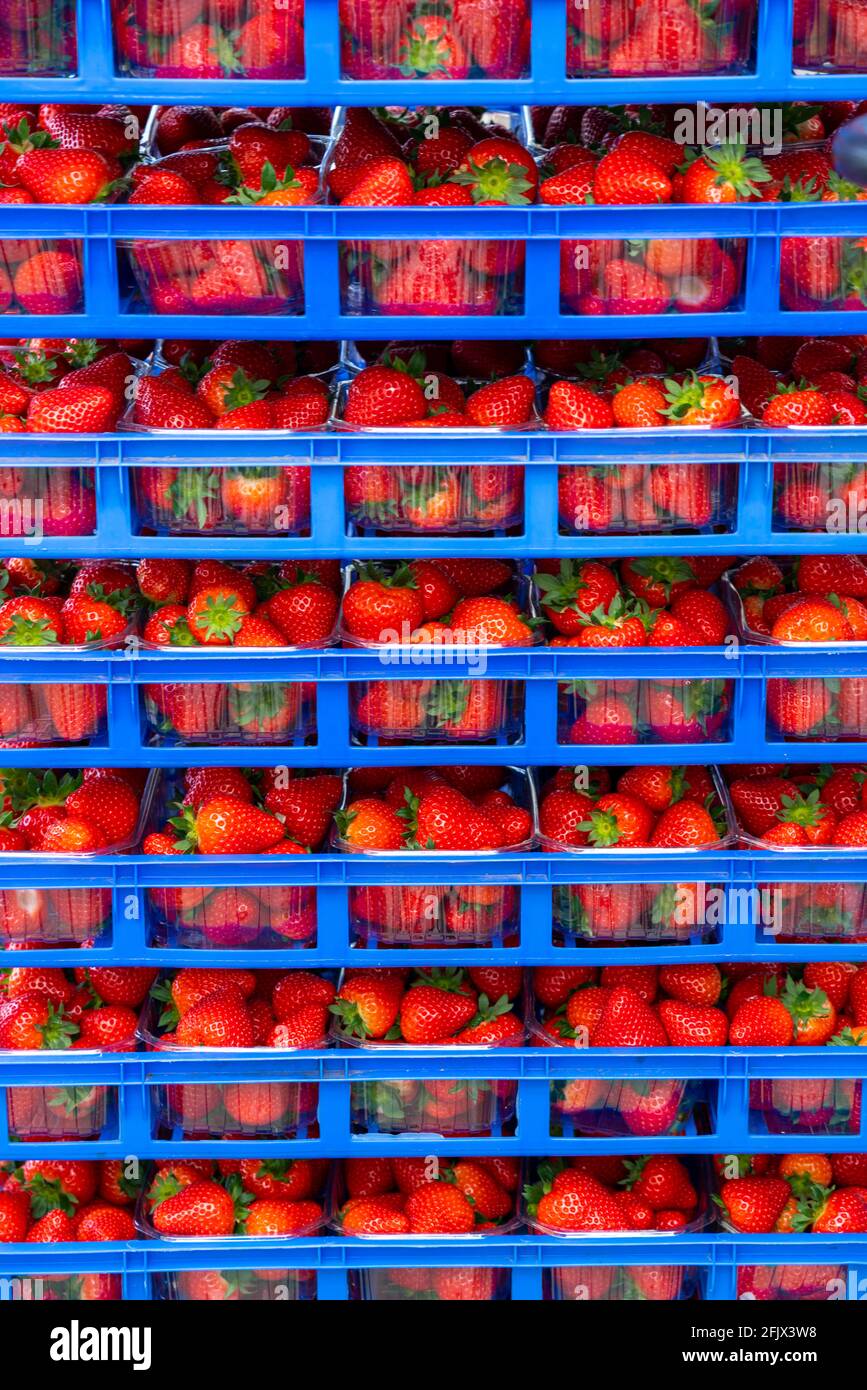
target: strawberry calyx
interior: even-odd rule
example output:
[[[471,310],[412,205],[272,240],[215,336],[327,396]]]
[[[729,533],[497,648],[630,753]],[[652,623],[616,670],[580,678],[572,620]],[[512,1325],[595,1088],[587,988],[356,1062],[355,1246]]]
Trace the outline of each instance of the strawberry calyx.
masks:
[[[225,1178],[223,1185],[234,1203],[234,1234],[244,1234],[250,1206],[256,1199],[254,1194],[247,1192],[244,1188],[239,1174],[233,1173]]]
[[[209,518],[210,512],[209,503],[213,501],[220,491],[220,478],[215,470],[208,472],[194,468],[180,470],[177,479],[167,488],[167,497],[174,516],[179,519],[184,519],[193,511],[199,527],[204,528]]]
[[[863,1045],[862,1039],[864,1030],[860,1027],[857,1035],[852,1027],[847,1025],[838,1033],[832,1036],[828,1041],[827,1046],[832,1047],[859,1047]],[[840,919],[835,916],[835,921]]]
[[[330,1011],[339,1021],[342,1031],[351,1037],[365,1039],[370,1036],[370,1032],[356,1003],[345,999],[338,999],[328,1006]]]
[[[209,595],[202,606],[197,607],[195,619],[195,632],[204,642],[226,640],[231,641],[240,629],[245,615],[240,609],[238,596],[233,593]]]
[[[228,411],[257,402],[264,398],[270,388],[270,382],[263,379],[252,381],[240,367],[234,374],[230,385],[223,393],[224,403]]]
[[[422,986],[433,987],[448,993],[466,994],[466,976],[463,968],[433,968],[428,971],[420,969],[417,973],[417,978],[411,982],[410,989]],[[479,1002],[481,1006],[481,997]]]
[[[301,189],[303,186],[292,166],[287,166],[283,176],[279,177],[270,161],[266,161],[262,168],[259,188],[254,188],[245,183],[239,186],[236,191],[225,200],[226,204],[253,205],[260,202],[268,195],[293,189]]]
[[[92,1086],[89,1087],[73,1087],[63,1088],[53,1091],[49,1107],[62,1113],[66,1116],[73,1116],[80,1110],[90,1105],[96,1096],[97,1088]]]
[[[814,1019],[828,1017],[830,1010],[829,1000],[824,991],[819,988],[810,989],[801,982],[796,982],[792,977],[788,977],[786,985],[780,999],[791,1015],[796,1026]]]
[[[523,205],[530,202],[528,195],[533,186],[526,176],[526,171],[522,165],[508,163],[505,159],[497,157],[480,165],[471,160],[467,160],[467,167],[455,171],[450,177],[449,182],[470,187],[474,202],[489,201],[511,205]]]
[[[777,818],[780,822],[798,825],[805,828],[819,825],[827,814],[827,809],[820,799],[820,790],[816,787],[806,798],[800,793],[782,798],[782,807],[777,813]]]
[[[792,1219],[792,1228],[795,1233],[803,1233],[812,1229],[814,1222],[819,1218],[834,1189],[820,1185],[802,1173],[789,1180],[794,1194],[798,1199],[798,1208]]]
[[[46,619],[31,619],[17,613],[0,637],[0,646],[40,646],[58,643],[58,636],[54,627]]]
[[[42,1047],[51,1050],[61,1050],[68,1049],[80,1031],[78,1025],[67,1018],[62,1005],[56,1006],[49,1003],[48,1008],[48,1019],[45,1024],[38,1025],[36,1030],[42,1036]]]
[[[590,841],[595,847],[605,848],[615,846],[621,840],[621,833],[615,812],[595,809],[590,814],[590,819],[579,824],[577,828],[588,835]]]
[[[37,1220],[55,1210],[63,1211],[67,1216],[74,1216],[79,1199],[65,1190],[59,1180],[48,1178],[41,1173],[37,1173],[24,1183],[25,1190],[30,1194],[32,1217]]]
[[[172,994],[170,982],[164,981],[153,985],[150,991],[150,997],[165,1006],[158,1019],[158,1026],[167,1031],[174,1031],[180,1019],[180,1015],[174,995]]]
[[[16,364],[16,373],[23,383],[34,388],[40,385],[52,385],[59,365],[57,359],[40,350],[35,351],[17,350],[11,354]]]
[[[632,561],[630,567],[639,577],[647,581],[649,585],[660,585],[664,591],[666,598],[669,598],[675,585],[681,583],[695,583],[695,575],[687,560],[681,557],[647,557]]]
[[[759,195],[758,184],[771,181],[772,176],[759,158],[747,155],[747,147],[743,144],[727,144],[716,147],[702,147],[702,157],[715,175],[714,184],[719,187],[731,186],[740,198],[751,198]]]
[[[487,995],[481,994],[478,999],[478,1011],[465,1027],[467,1029],[474,1029],[512,1011],[512,1005],[507,995],[502,995],[496,1002],[491,1002]]]

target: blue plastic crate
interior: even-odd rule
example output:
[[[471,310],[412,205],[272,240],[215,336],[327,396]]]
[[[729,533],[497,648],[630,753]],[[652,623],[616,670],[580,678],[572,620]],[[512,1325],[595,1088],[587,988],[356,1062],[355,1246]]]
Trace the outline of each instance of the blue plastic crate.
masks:
[[[124,433],[101,436],[56,436],[36,442],[33,436],[0,434],[0,466],[27,466],[36,447],[40,466],[94,469],[97,523],[93,535],[41,538],[34,518],[7,502],[0,509],[0,555],[29,554],[54,558],[170,556],[282,559],[291,557],[378,558],[439,555],[541,557],[633,555],[866,552],[867,529],[808,533],[775,529],[773,517],[774,469],[809,462],[867,462],[867,432],[852,428],[798,430],[757,428],[731,430],[647,431],[640,437],[617,430],[600,433],[514,433],[480,436],[448,430],[446,439],[426,430],[423,438],[323,432],[239,440],[226,431],[218,434],[221,465],[282,463],[311,466],[311,522],[308,536],[145,535],[135,504],[134,474],[143,467],[211,465],[215,440],[177,432],[170,438]],[[738,470],[734,529],[710,534],[597,535],[560,533],[557,518],[558,467],[616,464],[626,447],[632,459],[649,463],[671,461],[731,465]],[[356,534],[346,514],[343,477],[351,467],[374,462],[395,465],[499,464],[524,466],[524,522],[517,534],[449,536]]]
[[[858,238],[863,232],[861,203],[790,203],[712,205],[550,206],[467,208],[378,208],[319,206],[250,209],[221,206],[188,207],[7,205],[0,208],[0,239],[25,237],[72,241],[80,247],[84,292],[83,311],[57,315],[11,314],[18,335],[132,337],[186,337],[263,337],[293,339],[412,338],[422,321],[414,315],[355,314],[340,304],[340,242],[381,238],[412,241],[424,238],[476,241],[491,239],[526,243],[524,290],[512,312],[471,315],[446,313],[423,320],[426,338],[546,338],[682,336],[687,321],[692,335],[716,333],[731,335],[802,331],[805,322],[814,334],[857,333],[867,327],[867,311],[823,310],[800,316],[780,306],[780,242],[782,237],[823,235]],[[562,312],[560,301],[560,242],[567,238],[665,238],[740,237],[748,243],[741,308],[717,313],[581,316]],[[169,317],[141,309],[118,255],[119,243],[148,237],[175,242],[239,238],[280,244],[304,241],[304,312],[262,316],[180,314]]]
[[[835,1239],[813,1236],[732,1236],[720,1233],[631,1240],[616,1235],[572,1240],[533,1235],[491,1236],[472,1242],[443,1238],[425,1239],[424,1246],[392,1238],[384,1242],[341,1239],[255,1242],[254,1251],[227,1240],[188,1242],[109,1243],[97,1245],[0,1246],[0,1280],[32,1280],[44,1276],[92,1272],[121,1273],[125,1299],[156,1298],[159,1276],[165,1272],[203,1269],[250,1270],[263,1267],[315,1271],[319,1300],[335,1301],[349,1298],[349,1272],[392,1268],[500,1268],[509,1271],[512,1300],[542,1300],[544,1273],[563,1267],[621,1267],[625,1265],[684,1266],[699,1270],[702,1299],[730,1300],[736,1297],[738,1268],[749,1267],[824,1266],[839,1270],[842,1283],[835,1283],[835,1298],[861,1299],[867,1287],[867,1255],[863,1238],[848,1236]],[[0,1284],[0,1298],[22,1296],[21,1284]]]
[[[379,945],[351,951],[349,892],[362,884],[399,885],[509,884],[519,889],[518,946],[495,941],[488,947],[445,946],[436,950],[438,965],[483,964],[665,964],[677,961],[782,961],[867,959],[867,942],[826,943],[814,932],[784,943],[761,894],[768,884],[865,885],[867,874],[858,855],[841,849],[800,854],[726,850],[706,853],[583,851],[579,854],[498,854],[468,861],[457,856],[394,855],[373,857],[329,854],[294,856],[290,859],[217,857],[92,856],[76,862],[33,856],[0,856],[0,891],[30,890],[101,889],[112,894],[111,926],[75,956],[75,963],[172,966],[217,965],[249,968],[342,966],[351,958],[366,966],[431,965],[430,949]],[[175,940],[155,945],[155,915],[149,904],[149,889],[186,886],[227,887],[295,884],[315,888],[317,903],[316,945],[310,948],[187,949]],[[689,942],[566,944],[554,936],[554,891],[563,884],[704,884],[695,931]],[[70,965],[69,948],[59,943],[27,951],[28,965]]]
[[[425,663],[418,648],[402,649],[388,665],[374,649],[293,650],[281,655],[182,649],[148,650],[133,641],[125,650],[64,653],[13,648],[0,649],[0,684],[87,683],[107,690],[106,729],[89,743],[3,749],[3,761],[10,766],[79,765],[172,767],[188,765],[282,765],[297,767],[450,763],[546,765],[565,763],[706,763],[710,748],[715,762],[860,762],[864,755],[864,741],[787,740],[775,732],[766,710],[769,680],[792,679],[826,681],[864,676],[864,644],[751,646],[741,642],[717,648],[642,648],[605,651],[547,647],[486,650],[484,670],[479,669],[476,652],[433,652]],[[585,745],[563,741],[572,715],[558,712],[558,693],[575,681],[668,681],[673,679],[730,682],[731,708],[721,741]],[[515,693],[519,727],[486,742],[410,743],[398,748],[370,737],[363,744],[352,734],[351,693],[369,682],[416,681],[422,678],[449,681],[496,680]],[[315,715],[284,744],[185,744],[152,732],[144,711],[144,686],[189,682],[193,684],[252,682],[316,683]]]
[[[764,1123],[752,1086],[757,1082],[860,1079],[864,1068],[856,1049],[809,1048],[769,1049],[605,1049],[535,1048],[429,1050],[405,1047],[289,1052],[268,1049],[153,1052],[107,1055],[100,1059],[44,1054],[4,1054],[0,1081],[0,1159],[50,1158],[60,1151],[68,1158],[119,1159],[133,1153],[142,1159],[191,1157],[218,1140],[221,1158],[419,1156],[431,1153],[518,1156],[649,1152],[687,1154],[762,1152],[853,1152],[863,1148],[867,1136],[859,1111],[845,1130],[839,1125],[829,1133],[781,1132]],[[353,1120],[353,1086],[406,1079],[517,1083],[514,1134],[493,1126],[491,1135],[442,1137],[434,1133],[360,1132]],[[552,1085],[575,1077],[613,1081],[690,1080],[701,1103],[678,1134],[577,1135],[565,1132],[555,1113]],[[215,1087],[245,1083],[261,1085],[297,1082],[317,1087],[314,1117],[293,1137],[185,1137],[173,1114],[159,1123],[165,1087],[207,1086],[210,1109],[217,1107]],[[107,1088],[108,1114],[99,1137],[70,1139],[18,1138],[11,1135],[6,1103],[18,1087]],[[195,1108],[196,1095],[186,1095],[186,1103]]]
[[[852,79],[844,74],[794,74],[792,66],[792,0],[760,0],[755,69],[742,75],[659,78],[565,78],[566,25],[562,0],[532,0],[531,77],[505,81],[351,81],[340,78],[337,5],[325,0],[307,0],[305,18],[306,76],[299,81],[191,81],[128,78],[116,74],[110,27],[109,0],[78,0],[78,50],[87,62],[75,77],[39,78],[39,99],[49,101],[197,102],[224,105],[330,104],[337,100],[358,105],[401,104],[408,102],[475,104],[522,101],[545,104],[586,102],[615,103],[625,99],[644,102],[698,100],[759,101],[771,98],[826,100],[851,96]],[[22,79],[0,80],[0,100],[20,100]]]

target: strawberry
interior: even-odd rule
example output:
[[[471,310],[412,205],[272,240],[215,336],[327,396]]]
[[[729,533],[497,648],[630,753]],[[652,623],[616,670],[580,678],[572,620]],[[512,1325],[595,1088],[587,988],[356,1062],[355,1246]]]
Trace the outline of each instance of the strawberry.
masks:
[[[683,177],[681,200],[686,203],[707,203],[722,204],[755,198],[759,192],[759,185],[770,181],[771,176],[761,160],[747,156],[745,147],[741,145],[724,145],[717,148],[704,148],[700,156],[690,164]]]
[[[362,972],[343,984],[334,1003],[329,1007],[340,1021],[341,1028],[351,1037],[380,1039],[384,1038],[396,1023],[401,1005],[402,983],[401,979],[389,974],[366,974]],[[471,1008],[475,1011],[474,1001]]]
[[[834,423],[835,412],[828,398],[813,387],[802,389],[791,387],[778,387],[777,394],[772,397],[762,413],[762,423],[774,427],[797,426],[826,426]]]
[[[687,1170],[679,1159],[669,1155],[653,1155],[629,1164],[627,1168],[627,1186],[632,1196],[647,1203],[656,1212],[668,1210],[693,1211],[698,1203],[698,1197]]]
[[[285,833],[300,844],[312,849],[317,849],[327,834],[340,799],[342,789],[340,777],[332,774],[317,774],[312,776],[294,778],[284,787],[272,788],[267,794],[265,800],[266,809],[279,817],[285,828]]]
[[[774,1231],[778,1217],[792,1194],[789,1185],[784,1179],[769,1176],[739,1178],[723,1182],[720,1188],[719,1205],[733,1229],[742,1233],[754,1234]]]
[[[715,844],[721,837],[721,833],[710,814],[700,802],[684,798],[663,812],[655,826],[650,841],[651,846],[663,848],[696,848]]]
[[[535,385],[525,374],[506,377],[482,387],[468,398],[466,405],[467,415],[473,423],[485,427],[506,427],[524,424],[531,416],[535,395]]]
[[[190,1185],[161,1200],[153,1209],[151,1218],[155,1229],[162,1235],[177,1236],[225,1236],[233,1234],[237,1220],[236,1203],[225,1187],[215,1181],[203,1180]]]
[[[277,817],[232,796],[222,796],[205,801],[196,812],[187,811],[172,823],[182,835],[182,845],[194,846],[201,854],[250,854],[261,853],[277,845],[286,838],[283,824]]]
[[[614,988],[609,995],[599,1022],[593,1033],[593,1046],[622,1047],[657,1047],[668,1045],[665,1032],[655,1012],[634,990],[627,988]]]
[[[789,1046],[793,1041],[793,1021],[789,1010],[779,999],[766,995],[747,1000],[735,1012],[730,1024],[729,1041],[736,1046]]]
[[[324,646],[329,644],[337,617],[338,597],[326,586],[312,579],[278,590],[263,606],[266,616],[278,628],[288,644],[294,646]]]
[[[448,973],[432,976],[433,984],[421,983],[408,990],[400,1003],[399,1026],[404,1041],[411,1044],[428,1045],[443,1042],[467,1027],[476,1017],[480,1003],[474,990],[465,984],[460,976]]]
[[[632,205],[670,202],[672,198],[672,183],[657,162],[648,158],[640,152],[624,148],[619,148],[603,156],[596,167],[592,191],[593,201],[600,204]]]
[[[475,1209],[466,1195],[456,1186],[444,1180],[435,1180],[416,1189],[407,1199],[405,1210],[411,1234],[468,1235],[476,1226]]]
[[[685,1002],[676,998],[662,1000],[658,1006],[658,1015],[667,1035],[669,1045],[677,1047],[724,1047],[728,1040],[729,1028],[727,1017],[722,1010],[708,1005]]]
[[[112,392],[106,387],[98,384],[64,385],[44,391],[32,397],[27,412],[27,427],[30,432],[51,433],[103,433],[113,428],[118,416],[118,408]]]
[[[80,149],[45,148],[33,150],[22,155],[15,166],[15,178],[31,195],[36,202],[51,204],[86,204],[101,200],[108,193],[113,177],[112,165],[104,156],[92,150]]]
[[[544,1175],[540,1184],[527,1190],[529,1214],[534,1223],[542,1230],[549,1230],[556,1234],[623,1230],[628,1226],[628,1218],[618,1196],[589,1174],[571,1170],[559,1175],[561,1182],[552,1186],[550,1177]]]

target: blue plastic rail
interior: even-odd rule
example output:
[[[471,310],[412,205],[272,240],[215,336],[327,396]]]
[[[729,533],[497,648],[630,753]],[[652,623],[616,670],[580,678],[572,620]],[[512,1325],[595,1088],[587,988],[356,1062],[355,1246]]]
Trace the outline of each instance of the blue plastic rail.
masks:
[[[863,204],[818,202],[691,206],[675,204],[631,207],[347,208],[324,206],[277,208],[180,207],[11,205],[0,208],[0,238],[38,238],[79,243],[83,262],[84,310],[54,315],[9,315],[20,335],[250,337],[268,337],[291,339],[414,337],[423,321],[416,315],[358,314],[341,304],[339,260],[342,242],[427,239],[524,241],[527,245],[523,295],[516,294],[515,312],[468,315],[448,312],[423,318],[425,338],[549,338],[669,336],[695,335],[811,332],[817,334],[856,333],[867,329],[867,310],[831,309],[796,315],[780,305],[780,237],[823,235],[856,238],[864,234]],[[739,237],[747,241],[747,259],[740,305],[717,313],[582,316],[560,310],[560,241],[567,239]],[[282,244],[304,239],[305,312],[281,315],[158,315],[144,308],[131,289],[121,245],[142,237],[181,242],[198,238],[237,238]]]
[[[431,949],[353,944],[350,933],[349,889],[362,884],[401,885],[509,884],[521,889],[517,947],[495,940],[490,947],[442,946],[436,950],[437,965],[486,964],[622,964],[736,960],[781,961],[867,959],[867,944],[862,940],[825,943],[806,930],[796,940],[780,942],[783,918],[771,914],[777,900],[761,895],[788,883],[835,886],[867,883],[862,857],[844,850],[802,853],[732,850],[705,853],[588,851],[575,854],[498,854],[481,858],[412,854],[381,856],[319,854],[286,859],[189,856],[170,859],[137,855],[90,857],[80,862],[38,856],[0,856],[0,889],[107,888],[113,891],[112,929],[75,954],[76,961],[98,964],[307,968],[344,965],[350,958],[366,966],[431,965]],[[185,886],[266,886],[270,884],[301,885],[317,889],[317,930],[315,946],[302,948],[189,949],[177,944],[159,944],[148,889]],[[693,884],[700,908],[695,932],[687,942],[565,944],[555,935],[553,891],[558,884]],[[59,946],[27,950],[27,965],[70,965],[69,949]]]
[[[299,81],[195,80],[190,81],[125,77],[116,72],[111,34],[109,0],[78,0],[78,49],[87,62],[76,76],[38,79],[39,101],[194,102],[226,105],[325,105],[338,101],[358,105],[422,103],[492,104],[498,102],[566,103],[677,102],[696,100],[759,101],[773,98],[821,100],[850,97],[854,81],[845,74],[797,74],[792,69],[792,0],[759,0],[755,69],[733,76],[566,79],[566,29],[563,0],[532,0],[531,77],[505,81],[353,81],[340,77],[337,5],[329,0],[307,0],[305,16],[306,76]],[[16,78],[0,80],[0,100],[20,100],[27,84]]]
[[[0,648],[0,684],[90,684],[107,689],[106,729],[85,745],[3,749],[3,760],[10,766],[81,765],[173,767],[183,765],[283,764],[295,767],[448,763],[501,764],[508,758],[530,766],[601,761],[613,764],[706,763],[710,746],[717,762],[794,761],[862,761],[864,739],[833,742],[812,739],[784,740],[772,727],[766,710],[769,679],[832,680],[865,674],[864,644],[761,647],[736,642],[727,647],[678,649],[642,648],[599,652],[545,647],[486,651],[482,666],[477,652],[449,653],[409,648],[394,649],[393,660],[380,652],[339,648],[278,654],[205,650],[146,650],[134,644],[122,651],[29,653],[29,648]],[[666,681],[675,680],[731,681],[731,711],[726,739],[720,742],[583,745],[561,741],[572,719],[558,720],[558,696],[573,681]],[[484,743],[407,744],[399,749],[370,737],[363,745],[353,734],[350,704],[353,688],[362,695],[368,682],[417,681],[421,679],[518,681],[519,728],[516,741],[502,736]],[[223,746],[182,743],[150,729],[145,714],[145,687],[152,684],[252,682],[316,682],[316,734],[308,741]]]
[[[8,503],[0,510],[0,556],[26,554],[56,558],[170,556],[277,559],[290,557],[379,558],[443,555],[535,557],[632,555],[867,552],[867,518],[845,518],[850,529],[811,532],[777,529],[773,509],[775,467],[814,461],[867,463],[867,431],[851,428],[772,430],[760,427],[750,429],[677,431],[472,434],[426,431],[423,438],[375,433],[354,434],[330,432],[239,439],[221,431],[218,439],[180,432],[167,437],[132,434],[34,437],[0,434],[0,468],[33,465],[94,469],[97,526],[92,536],[42,537],[33,518]],[[729,464],[738,471],[733,530],[699,535],[681,532],[636,535],[564,534],[557,521],[558,467],[615,465],[627,454],[632,461]],[[392,465],[524,464],[524,520],[517,534],[444,536],[356,534],[344,503],[344,476],[353,466],[376,462]],[[135,470],[145,467],[214,467],[217,448],[221,465],[311,464],[311,517],[308,535],[234,536],[217,532],[197,535],[145,534],[135,503]]]
[[[521,1156],[650,1152],[687,1154],[759,1152],[854,1152],[867,1142],[863,1118],[827,1132],[782,1133],[770,1131],[749,1101],[750,1084],[772,1080],[861,1078],[864,1069],[857,1048],[725,1049],[617,1049],[529,1048],[501,1050],[380,1048],[291,1053],[258,1049],[250,1056],[231,1051],[121,1054],[91,1061],[86,1055],[4,1054],[0,1081],[0,1159],[49,1158],[58,1152],[58,1141],[11,1138],[5,1103],[17,1087],[106,1087],[108,1118],[99,1137],[62,1140],[65,1158],[178,1158],[200,1153],[209,1141],[160,1127],[161,1096],[166,1086],[307,1082],[317,1087],[316,1126],[291,1137],[219,1137],[221,1157],[327,1158],[408,1155],[423,1156],[430,1153]],[[355,1133],[351,1115],[353,1091],[366,1082],[429,1079],[516,1082],[516,1132],[444,1139],[433,1133]],[[699,1109],[678,1135],[630,1135],[587,1138],[552,1133],[555,1112],[551,1090],[554,1081],[578,1077],[642,1081],[688,1079]]]
[[[834,1299],[860,1299],[867,1290],[867,1254],[862,1237],[731,1235],[720,1233],[657,1237],[649,1234],[632,1239],[617,1235],[567,1239],[537,1235],[490,1235],[474,1240],[427,1236],[423,1243],[397,1239],[346,1239],[166,1241],[89,1245],[0,1246],[0,1280],[32,1280],[56,1274],[100,1272],[123,1274],[125,1299],[147,1299],[157,1297],[158,1276],[164,1272],[207,1269],[248,1270],[267,1268],[315,1270],[318,1299],[330,1301],[347,1300],[353,1272],[394,1268],[488,1268],[508,1270],[512,1301],[541,1301],[552,1270],[577,1267],[678,1266],[699,1270],[702,1299],[730,1300],[736,1297],[738,1269],[757,1267],[779,1269],[795,1265],[835,1270]],[[34,1296],[19,1284],[0,1286],[0,1297]]]

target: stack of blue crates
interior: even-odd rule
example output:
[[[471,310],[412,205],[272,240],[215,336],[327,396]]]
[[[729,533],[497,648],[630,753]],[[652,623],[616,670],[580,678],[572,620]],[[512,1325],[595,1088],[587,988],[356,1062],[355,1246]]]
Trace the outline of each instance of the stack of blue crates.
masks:
[[[672,314],[598,319],[563,315],[559,301],[559,240],[563,237],[734,236],[748,243],[742,308],[691,317],[689,331],[697,335],[867,333],[867,312],[821,312],[800,320],[778,304],[780,239],[787,235],[866,233],[864,203],[793,203],[719,206],[523,207],[474,209],[301,207],[296,209],[0,206],[0,238],[62,237],[82,244],[85,300],[80,314],[14,319],[15,333],[55,336],[333,339],[492,338],[666,337],[684,333],[684,319]],[[776,431],[756,428],[647,436],[630,458],[729,463],[739,471],[735,527],[725,534],[612,538],[563,535],[557,524],[557,468],[564,463],[618,462],[623,440],[529,432],[487,436],[300,434],[278,442],[219,436],[220,462],[311,464],[311,533],[301,538],[139,535],[132,475],[142,465],[209,463],[216,446],[195,437],[115,434],[42,440],[0,433],[0,463],[94,468],[98,520],[93,535],[27,543],[25,554],[55,557],[279,559],[506,555],[510,557],[681,554],[780,554],[867,551],[867,532],[823,535],[774,530],[772,499],[775,465],[831,458],[867,463],[867,434],[855,429]],[[846,849],[793,854],[723,848],[702,855],[700,873],[724,893],[716,936],[682,944],[596,946],[591,952],[554,943],[551,890],[569,883],[673,883],[694,881],[698,862],[689,852],[560,855],[538,852],[467,861],[447,856],[160,859],[133,852],[85,860],[2,855],[0,888],[100,887],[113,894],[111,935],[80,951],[40,948],[28,952],[27,965],[85,964],[331,968],[350,965],[349,892],[357,884],[507,883],[520,886],[519,944],[475,948],[472,964],[622,964],[719,961],[867,960],[867,945],[781,944],[740,910],[745,896],[769,882],[867,883],[864,861]],[[365,651],[300,652],[281,661],[280,676],[317,683],[319,743],[282,748],[153,746],[144,729],[140,688],[147,683],[202,678],[202,653],[142,649],[45,655],[6,649],[0,659],[3,682],[88,681],[108,688],[106,737],[89,749],[3,749],[9,766],[143,766],[162,769],[199,765],[363,766],[441,762],[548,766],[581,761],[582,750],[557,742],[557,682],[575,678],[722,677],[734,682],[732,738],[725,744],[607,748],[601,761],[617,764],[859,761],[864,744],[783,743],[767,730],[765,699],[768,676],[840,676],[864,670],[858,648],[750,648],[665,651],[651,649],[595,654],[548,648],[491,652],[483,677],[526,681],[525,731],[520,745],[446,748],[355,746],[350,739],[349,681],[401,677]],[[78,0],[79,73],[65,78],[0,79],[0,101],[336,105],[471,103],[495,108],[562,103],[829,100],[859,95],[845,74],[794,75],[791,62],[792,0],[760,0],[754,70],[738,76],[567,80],[563,0],[533,0],[530,77],[515,81],[350,81],[340,76],[337,0],[306,0],[306,77],[296,82],[158,80],[116,73],[108,0]],[[740,1266],[824,1265],[867,1278],[867,1237],[738,1236],[713,1229],[699,1234],[616,1235],[566,1239],[522,1233],[476,1238],[234,1240],[0,1247],[0,1279],[79,1272],[122,1273],[125,1298],[157,1298],[166,1271],[276,1267],[315,1271],[319,1299],[344,1300],[358,1284],[352,1273],[386,1267],[488,1267],[507,1271],[513,1300],[546,1297],[544,1271],[571,1266],[678,1265],[696,1271],[702,1298],[732,1298]],[[421,1052],[321,1051],[219,1059],[220,1080],[297,1080],[318,1083],[318,1132],[311,1138],[219,1142],[220,1157],[339,1157],[429,1153],[530,1156],[633,1151],[636,1140],[551,1137],[550,1084],[576,1071],[575,1053],[520,1047],[485,1056],[486,1077],[518,1080],[517,1132],[467,1140],[352,1133],[350,1082],[442,1075],[442,1063]],[[98,1061],[48,1054],[0,1059],[0,1158],[174,1158],[217,1148],[156,1134],[151,1093],[162,1084],[213,1080],[215,1062],[204,1053],[124,1053]],[[338,242],[352,237],[411,238],[511,237],[527,242],[525,311],[493,318],[348,317],[338,297]],[[305,240],[306,307],[298,317],[156,317],[126,304],[118,270],[117,241],[147,235],[178,239],[263,236]],[[509,537],[358,536],[344,520],[343,470],[367,463],[504,463],[525,465],[525,522]],[[779,1151],[780,1137],[747,1129],[749,1082],[770,1077],[860,1077],[860,1049],[725,1052],[660,1049],[637,1053],[598,1049],[580,1055],[582,1076],[695,1078],[711,1097],[712,1133],[642,1139],[644,1151],[698,1154]],[[318,893],[316,945],[291,955],[281,949],[198,949],[153,944],[147,897],[152,887],[207,884],[307,884]],[[113,1121],[95,1142],[14,1143],[6,1126],[5,1087],[102,1084],[117,1091]],[[211,680],[269,679],[274,661],[249,651],[205,657]],[[864,1119],[861,1134],[785,1139],[790,1151],[867,1149]],[[431,964],[423,948],[364,949],[365,966]],[[449,1061],[449,1077],[477,1077],[480,1060],[463,1051]],[[467,953],[451,946],[436,952],[436,965],[467,964]],[[21,537],[1,535],[0,556],[22,554]],[[457,663],[450,675],[478,675]]]

